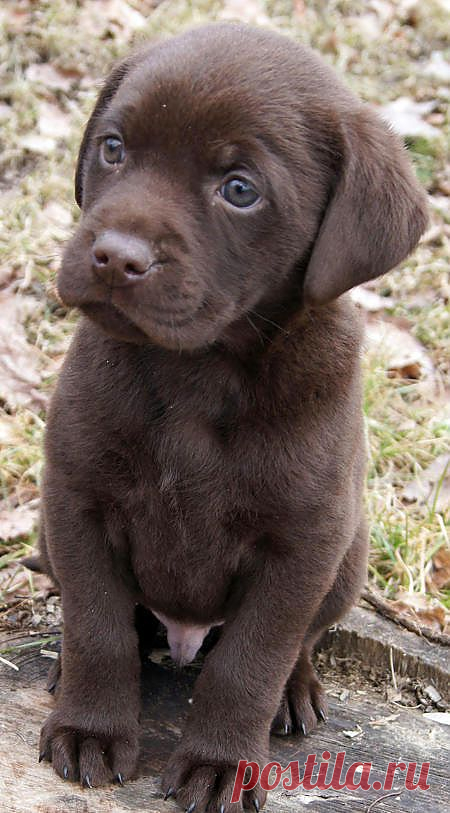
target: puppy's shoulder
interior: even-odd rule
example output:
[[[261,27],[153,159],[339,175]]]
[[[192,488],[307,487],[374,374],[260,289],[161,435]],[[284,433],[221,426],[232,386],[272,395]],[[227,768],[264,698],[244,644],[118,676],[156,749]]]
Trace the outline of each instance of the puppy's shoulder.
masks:
[[[344,296],[332,304],[319,308],[309,308],[297,314],[292,321],[286,334],[280,337],[271,354],[271,377],[276,386],[278,404],[282,405],[298,419],[304,420],[308,414],[318,420],[330,413],[335,416],[350,413],[355,414],[361,403],[361,363],[363,328],[359,312],[348,297]]]
[[[328,374],[337,366],[352,367],[354,362],[360,358],[364,332],[363,322],[360,312],[352,301],[349,295],[343,295],[337,300],[325,306],[306,308],[295,315],[288,329],[288,342],[291,347],[291,354],[301,366],[313,367],[317,366]]]

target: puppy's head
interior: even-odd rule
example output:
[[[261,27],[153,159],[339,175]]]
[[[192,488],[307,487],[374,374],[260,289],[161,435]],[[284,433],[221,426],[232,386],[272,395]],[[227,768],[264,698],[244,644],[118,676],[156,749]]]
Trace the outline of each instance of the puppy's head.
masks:
[[[153,341],[169,348],[190,350],[213,342],[255,309],[268,315],[276,308],[327,303],[351,287],[388,271],[413,248],[426,224],[424,199],[399,143],[386,126],[350,94],[314,53],[279,35],[239,25],[221,24],[201,28],[137,53],[116,68],[104,86],[83,137],[76,176],[76,198],[83,211],[80,226],[66,250],[58,281],[62,300],[79,307],[113,336],[133,342]]]

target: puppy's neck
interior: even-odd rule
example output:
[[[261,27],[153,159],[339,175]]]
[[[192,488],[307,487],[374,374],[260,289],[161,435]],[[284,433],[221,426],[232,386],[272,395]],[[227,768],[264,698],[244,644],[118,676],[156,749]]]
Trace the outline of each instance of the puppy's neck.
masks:
[[[230,325],[224,332],[217,343],[218,347],[222,348],[236,356],[243,361],[252,359],[266,353],[270,347],[288,337],[293,327],[293,323],[298,321],[299,301],[292,296],[291,300],[277,306],[261,303],[250,310],[238,320]]]

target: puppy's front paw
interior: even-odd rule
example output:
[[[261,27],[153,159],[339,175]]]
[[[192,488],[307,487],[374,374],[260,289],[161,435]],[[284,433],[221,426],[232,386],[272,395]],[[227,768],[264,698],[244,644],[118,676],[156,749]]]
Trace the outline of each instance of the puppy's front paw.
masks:
[[[170,797],[175,797],[179,805],[190,813],[204,813],[207,809],[209,813],[237,813],[244,808],[257,813],[264,804],[267,796],[258,783],[253,790],[242,792],[239,802],[231,802],[238,766],[237,764],[222,765],[214,764],[214,760],[208,761],[206,754],[196,756],[186,753],[181,746],[174,754],[169,762],[162,781],[163,792],[166,799]]]
[[[93,787],[115,781],[121,784],[132,776],[135,770],[139,751],[137,731],[137,726],[123,724],[107,726],[108,721],[103,720],[103,724],[99,728],[83,723],[82,716],[71,712],[65,713],[63,707],[52,712],[43,727],[40,740],[39,761],[44,759],[51,762],[57,774],[64,779],[81,782],[82,786]],[[89,709],[85,715],[86,721],[90,716]]]

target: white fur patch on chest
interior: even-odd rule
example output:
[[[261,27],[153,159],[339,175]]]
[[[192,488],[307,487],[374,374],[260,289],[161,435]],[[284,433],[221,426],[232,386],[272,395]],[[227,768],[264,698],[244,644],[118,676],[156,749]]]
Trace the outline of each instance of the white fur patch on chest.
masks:
[[[201,647],[206,636],[212,627],[221,625],[223,621],[217,622],[213,625],[205,626],[176,622],[165,615],[152,609],[152,612],[165,627],[167,631],[167,637],[172,659],[179,666],[183,666],[192,662]]]

